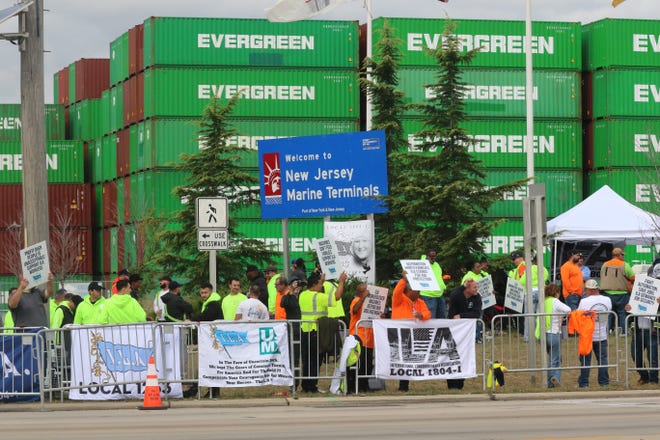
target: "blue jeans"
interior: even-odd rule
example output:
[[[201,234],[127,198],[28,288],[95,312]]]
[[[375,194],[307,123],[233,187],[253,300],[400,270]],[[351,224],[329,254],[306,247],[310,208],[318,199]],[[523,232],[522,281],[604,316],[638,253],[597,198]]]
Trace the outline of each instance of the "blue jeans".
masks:
[[[446,319],[446,303],[444,297],[436,297],[420,296],[427,306],[427,307],[431,313],[431,319]]]
[[[611,299],[612,305],[612,311],[616,312],[618,319],[618,323],[621,330],[621,334],[625,334],[628,332],[625,328],[625,321],[627,313],[625,310],[625,307],[628,303],[630,298],[630,294],[616,294],[614,295],[603,292],[603,294]],[[608,329],[614,329],[614,318],[613,314],[609,314],[609,318]]]
[[[632,357],[635,362],[636,369],[640,376],[640,380],[657,384],[658,382],[658,333],[656,329],[638,329],[635,331],[633,344],[631,348],[631,352]],[[646,351],[647,369],[644,368],[644,351]]]
[[[591,365],[591,358],[593,352],[595,354],[598,365],[598,384],[601,386],[605,386],[609,385],[609,377],[608,368],[604,365],[608,365],[608,343],[606,339],[602,341],[594,341],[592,344],[592,352],[585,356],[579,356],[580,364],[583,367],[587,367]],[[580,374],[578,380],[579,387],[588,387],[589,385],[590,368],[581,368]]]
[[[561,370],[558,368],[561,367],[561,334],[546,333],[546,350],[548,354],[547,386],[551,388],[554,386],[551,381],[552,377],[556,378],[560,383],[561,379]]]
[[[565,299],[565,301],[566,305],[570,307],[572,311],[577,310],[579,303],[581,299],[581,296],[577,294],[569,294]]]

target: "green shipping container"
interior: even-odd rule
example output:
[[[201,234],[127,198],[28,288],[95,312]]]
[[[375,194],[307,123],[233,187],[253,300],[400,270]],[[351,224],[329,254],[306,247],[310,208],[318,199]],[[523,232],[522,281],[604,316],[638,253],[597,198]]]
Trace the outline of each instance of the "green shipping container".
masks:
[[[115,133],[108,136],[104,136],[102,140],[101,153],[102,174],[101,176],[103,181],[107,181],[114,180],[117,176],[117,171],[116,167],[117,159],[116,149],[117,137]]]
[[[164,119],[156,118],[143,121],[144,133],[142,143],[137,133],[137,144],[131,136],[131,159],[135,150],[137,168],[132,168],[132,171],[169,166],[173,163],[180,162],[180,153],[192,154],[198,152],[200,147],[199,132],[199,119]],[[333,121],[311,120],[288,120],[272,119],[264,120],[228,119],[229,124],[238,134],[229,138],[231,144],[245,149],[236,166],[258,168],[257,152],[258,140],[298,136],[308,136],[320,134],[333,134],[359,131],[359,125],[357,120],[339,120]]]
[[[273,67],[332,67],[357,69],[359,65],[358,52],[358,41],[359,31],[357,21],[301,21],[286,23],[272,23],[267,20],[223,18],[152,17],[144,21],[144,67],[170,65],[254,66]]]
[[[101,125],[101,120],[102,114],[101,109],[102,99],[87,99],[74,104],[70,108],[70,123],[73,128],[72,132],[74,139],[86,140],[98,138],[104,135]]]
[[[586,102],[587,107],[591,107],[586,116],[593,119],[616,116],[627,117],[660,117],[660,66],[656,69],[631,69],[601,70],[593,72],[591,97],[593,102]],[[584,94],[590,94],[586,90]]]
[[[618,194],[629,202],[645,210],[653,212],[657,212],[660,201],[660,185],[657,168],[653,167],[646,168],[627,168],[598,170],[588,173],[588,195],[592,194],[603,186],[607,185]]]
[[[123,248],[124,252],[124,266],[130,268],[136,267],[138,262],[137,257],[138,238],[137,231],[138,226],[134,224],[124,226],[124,244]]]
[[[521,69],[513,70],[464,68],[462,72],[462,80],[466,85],[464,110],[469,117],[483,117],[524,118],[526,114],[525,70]],[[581,81],[579,72],[542,70],[535,70],[533,77],[534,117],[554,119],[579,119],[581,115]],[[437,83],[436,69],[404,68],[399,71],[400,88],[409,103],[422,104],[433,94],[426,86]],[[412,115],[422,115],[419,110],[413,109],[406,113]]]
[[[123,84],[118,84],[110,89],[110,98],[109,117],[110,131],[113,132],[120,130],[124,125],[123,114],[123,109],[124,105],[123,100]]]
[[[471,67],[525,68],[525,21],[470,20],[451,20],[456,26],[455,33],[459,39],[463,52],[477,48],[482,48],[474,58]],[[559,22],[536,22],[532,22],[532,48],[534,68],[548,69],[581,70],[581,28],[579,23]],[[437,61],[427,53],[427,49],[435,49],[441,44],[446,20],[442,19],[410,18],[378,18],[373,21],[373,40],[374,48],[380,39],[385,20],[389,21],[389,26],[395,30],[395,34],[401,41],[399,48],[402,54],[399,66],[437,66]]]
[[[129,77],[129,43],[128,32],[125,32],[110,43],[110,86],[117,84]]]
[[[591,150],[593,151],[593,168],[628,167],[647,167],[656,162],[660,151],[660,119],[606,119],[594,121],[588,129],[592,140]]]
[[[298,258],[309,259],[309,252],[314,250],[312,243],[314,239],[322,238],[324,234],[323,223],[323,219],[291,219],[289,222],[289,233],[290,257],[293,259]],[[257,239],[264,242],[270,249],[276,252],[283,252],[282,225],[281,220],[254,220],[236,219],[237,226],[236,227],[237,232],[249,238]],[[284,266],[284,262],[281,258],[275,261],[279,268]],[[232,237],[230,235],[229,239],[231,244]]]
[[[184,202],[173,194],[173,189],[178,186],[184,185],[186,173],[173,170],[152,170],[130,175],[130,201],[128,201],[130,212],[130,222],[136,222],[148,217],[154,217],[171,218],[176,212],[184,207]]]
[[[582,32],[583,58],[583,65],[585,70],[595,70],[602,67],[621,66],[651,67],[656,68],[660,65],[660,20],[642,20],[606,18],[583,26]]]
[[[543,170],[535,172],[535,183],[545,183],[546,189],[546,209],[547,217],[554,217],[560,215],[583,200],[583,179],[581,170]],[[501,201],[494,203],[487,213],[487,217],[523,217],[522,200],[527,196],[527,187],[525,186],[520,189],[506,194]],[[507,184],[516,180],[527,178],[525,169],[517,170],[490,170],[484,170],[485,176],[484,183],[488,186],[495,186]]]
[[[111,96],[111,92],[110,89],[107,89],[102,92],[101,98],[100,109],[99,107],[100,115],[100,129],[101,135],[105,135],[111,133],[110,122]]]
[[[23,126],[22,121],[22,111],[21,104],[0,104],[0,141],[11,141],[20,140]],[[64,106],[57,104],[45,104],[45,128],[47,140],[61,140],[65,139],[65,127]]]
[[[504,255],[510,255],[511,252],[518,250],[523,249],[524,245],[524,230],[522,218],[508,218],[504,221],[494,227],[490,236],[483,239],[482,242],[484,246],[484,253],[490,257],[495,258]],[[544,263],[545,267],[550,268],[551,262],[551,256],[550,249],[546,247],[544,255]]]
[[[119,242],[120,238],[119,235],[119,227],[109,227],[110,245],[110,273],[116,273],[120,270],[119,265],[119,253],[120,249]]]
[[[199,68],[152,68],[146,70],[144,76],[144,118],[159,116],[182,116],[199,117],[213,96],[217,96],[220,102],[226,102],[239,92],[241,97],[231,115],[238,117],[358,118],[359,114],[359,92],[357,72],[344,70],[262,69]]]
[[[138,165],[138,152],[140,148],[139,134],[140,136],[139,124],[134,124],[129,127],[129,166],[130,172],[134,172],[139,170]]]
[[[103,166],[103,139],[101,138],[89,142],[89,155],[88,159],[91,163],[90,170],[91,170],[90,175],[91,181],[94,183],[98,183],[103,181],[103,175],[104,171]]]
[[[84,168],[84,146],[83,142],[72,140],[67,141],[46,141],[46,155],[47,177],[49,183],[85,183]],[[22,183],[23,173],[21,141],[0,142],[0,184],[17,183]]]
[[[524,139],[526,135],[526,124],[525,120],[499,119],[497,120],[467,120],[461,125],[476,142],[468,146],[468,150],[479,160],[484,167],[493,168],[526,168],[527,155],[524,149]],[[535,121],[534,126],[534,168],[573,169],[578,169],[582,167],[582,124],[577,121]],[[410,152],[417,151],[421,153],[421,147],[424,142],[424,138],[414,135],[423,129],[423,122],[418,119],[403,119],[404,132],[408,139]]]

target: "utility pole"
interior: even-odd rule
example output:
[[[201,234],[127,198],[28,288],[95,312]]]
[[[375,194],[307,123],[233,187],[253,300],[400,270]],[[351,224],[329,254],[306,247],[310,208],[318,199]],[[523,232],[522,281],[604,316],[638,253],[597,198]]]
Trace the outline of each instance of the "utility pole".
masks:
[[[23,218],[25,243],[26,247],[42,241],[48,241],[49,233],[49,221],[46,158],[44,83],[44,64],[43,55],[44,51],[43,28],[43,0],[35,0],[28,8],[18,16],[20,33],[26,35],[19,42],[21,66],[22,141],[23,173]]]

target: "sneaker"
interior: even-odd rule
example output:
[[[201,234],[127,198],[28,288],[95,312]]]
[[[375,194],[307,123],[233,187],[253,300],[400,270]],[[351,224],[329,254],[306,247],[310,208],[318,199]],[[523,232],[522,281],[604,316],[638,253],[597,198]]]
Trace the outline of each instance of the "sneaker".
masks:
[[[553,386],[554,387],[556,388],[561,386],[560,382],[559,381],[555,376],[551,377],[550,381]]]

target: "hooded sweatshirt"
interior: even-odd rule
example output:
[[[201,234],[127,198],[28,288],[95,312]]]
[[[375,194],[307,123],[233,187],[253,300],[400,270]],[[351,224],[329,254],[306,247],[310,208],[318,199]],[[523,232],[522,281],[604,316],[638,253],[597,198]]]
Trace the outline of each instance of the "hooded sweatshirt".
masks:
[[[99,315],[101,310],[104,306],[106,300],[103,296],[99,297],[95,303],[92,303],[89,294],[84,299],[82,303],[80,303],[76,309],[74,320],[74,324],[99,324]]]
[[[100,324],[124,324],[131,323],[146,322],[146,313],[138,302],[129,295],[117,294],[106,300],[102,309],[99,314],[98,320]]]

